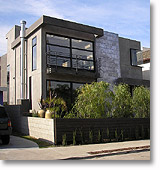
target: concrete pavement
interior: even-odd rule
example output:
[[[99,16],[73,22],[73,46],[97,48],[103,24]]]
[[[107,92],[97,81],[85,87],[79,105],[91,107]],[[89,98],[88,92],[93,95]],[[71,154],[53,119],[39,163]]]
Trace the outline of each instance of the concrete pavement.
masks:
[[[93,155],[88,152],[91,152],[118,149],[122,148],[137,147],[146,146],[150,145],[150,140],[141,140],[139,141],[130,141],[120,142],[100,144],[82,145],[73,146],[59,147],[54,147],[41,149],[35,148],[37,149],[16,149],[12,150],[6,149],[0,150],[0,159],[3,160],[150,160],[150,153],[149,149],[141,149],[137,150],[125,151],[109,153],[105,153],[95,154]]]
[[[2,142],[0,138],[0,152],[1,154],[1,150],[4,149],[22,149],[35,148],[39,148],[39,146],[34,142],[20,137],[14,136],[11,135],[10,137],[10,141],[8,145],[2,145]]]

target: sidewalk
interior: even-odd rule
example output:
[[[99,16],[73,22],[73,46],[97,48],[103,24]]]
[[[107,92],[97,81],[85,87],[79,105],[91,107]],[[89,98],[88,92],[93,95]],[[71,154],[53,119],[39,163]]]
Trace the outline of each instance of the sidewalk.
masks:
[[[125,153],[125,158],[124,156],[123,160],[138,160],[137,154],[139,154],[139,158],[144,158],[143,160],[149,160],[150,158],[150,154],[149,149],[141,149],[138,151],[121,151],[112,153],[108,153],[90,154],[89,152],[112,150],[124,148],[137,147],[147,146],[150,145],[150,140],[141,140],[139,141],[130,141],[110,143],[100,144],[83,145],[73,146],[59,147],[55,147],[40,149],[28,149],[8,150],[0,150],[0,159],[3,160],[90,160],[98,158],[97,160],[102,160],[100,159],[107,160],[114,160],[116,159],[111,156],[120,156],[115,160],[119,160],[118,158],[124,155]],[[145,158],[143,155],[141,154],[143,153],[147,154]],[[131,158],[133,154],[134,158]],[[126,159],[130,157],[130,159]]]

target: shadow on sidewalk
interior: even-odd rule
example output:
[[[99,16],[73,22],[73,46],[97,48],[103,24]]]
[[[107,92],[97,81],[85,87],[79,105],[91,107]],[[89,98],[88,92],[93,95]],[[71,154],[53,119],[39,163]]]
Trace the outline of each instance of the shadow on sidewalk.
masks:
[[[103,154],[99,154],[90,156],[80,157],[72,157],[64,159],[60,159],[63,160],[79,160],[88,159],[99,158],[108,156],[123,155],[124,154],[137,153],[150,151],[150,149],[142,149],[140,150],[129,151],[121,152],[113,153]]]

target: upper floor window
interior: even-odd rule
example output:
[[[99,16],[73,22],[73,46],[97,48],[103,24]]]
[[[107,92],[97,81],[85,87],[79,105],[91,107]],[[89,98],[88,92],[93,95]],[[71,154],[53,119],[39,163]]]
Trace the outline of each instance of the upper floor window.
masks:
[[[52,35],[51,34],[47,34],[46,36],[47,52],[47,64],[50,65],[54,65],[64,67],[69,67],[77,69],[79,69],[94,70],[93,48],[93,42],[92,42],[81,40],[70,38]]]
[[[36,70],[37,68],[37,37],[36,37],[32,39],[32,71]]]
[[[9,105],[9,97],[10,93],[9,93],[10,79],[10,65],[8,65],[7,68],[7,102]]]
[[[130,49],[131,65],[133,66],[137,66],[138,64],[137,55],[139,51],[139,50],[134,49]]]

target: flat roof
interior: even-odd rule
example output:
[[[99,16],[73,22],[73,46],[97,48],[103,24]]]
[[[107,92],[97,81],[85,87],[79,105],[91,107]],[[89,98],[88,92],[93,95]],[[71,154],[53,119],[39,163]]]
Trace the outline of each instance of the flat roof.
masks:
[[[42,17],[41,17],[27,29],[26,30],[26,37],[31,36],[29,35],[33,33],[32,32],[39,28],[43,25],[47,25],[56,26],[69,29],[78,31],[88,33],[97,35],[99,37],[103,35],[103,29],[94,27],[74,22],[61,19],[59,19],[52,17],[43,15]],[[12,48],[16,47],[20,42],[20,36],[19,36],[12,42],[11,47]]]

